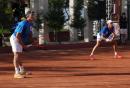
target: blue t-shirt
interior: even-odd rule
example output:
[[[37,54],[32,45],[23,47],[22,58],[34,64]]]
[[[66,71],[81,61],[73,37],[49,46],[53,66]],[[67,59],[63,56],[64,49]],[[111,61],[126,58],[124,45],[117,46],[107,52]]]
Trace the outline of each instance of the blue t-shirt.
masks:
[[[21,33],[21,37],[24,44],[28,44],[30,41],[29,37],[30,33],[32,33],[31,27],[32,29],[32,24],[26,20],[19,22],[13,34],[15,37],[17,33]]]
[[[99,33],[101,33],[99,34],[106,38],[110,36],[114,31],[114,27],[111,28],[113,29],[109,29],[108,26],[104,26],[100,31]]]

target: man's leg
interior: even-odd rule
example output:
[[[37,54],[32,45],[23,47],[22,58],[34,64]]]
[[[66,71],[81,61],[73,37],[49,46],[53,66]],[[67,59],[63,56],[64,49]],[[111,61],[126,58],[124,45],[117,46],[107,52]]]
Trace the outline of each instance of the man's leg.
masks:
[[[17,61],[19,61],[16,63],[18,63],[20,74],[25,75],[26,73],[23,65],[22,62],[21,58],[22,54],[23,53],[18,53],[19,55],[19,57]]]
[[[94,46],[90,55],[90,59],[94,59],[94,57],[93,56],[96,49],[100,44],[100,41],[97,41],[95,46]]]
[[[19,74],[19,62],[18,64],[19,53],[15,52],[14,53],[14,57],[13,62],[15,69],[15,74]]]
[[[112,45],[114,52],[114,58],[122,58],[122,56],[118,55],[117,50],[117,44],[116,40],[114,40],[112,41]]]
[[[114,55],[117,55],[117,44],[115,40],[113,41],[112,42],[112,46],[114,51]]]
[[[13,62],[15,69],[15,73],[14,78],[23,78],[25,77],[20,74],[20,70],[19,66],[22,66],[22,64],[20,60],[21,53],[15,52],[14,54],[14,58]]]
[[[25,74],[24,66],[23,66],[21,58],[22,54],[23,53],[18,53],[19,55],[18,62],[20,74]]]

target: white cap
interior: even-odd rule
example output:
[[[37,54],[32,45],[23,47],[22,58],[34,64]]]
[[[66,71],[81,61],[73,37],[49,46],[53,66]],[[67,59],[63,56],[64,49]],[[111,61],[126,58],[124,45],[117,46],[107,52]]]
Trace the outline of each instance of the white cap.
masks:
[[[108,24],[113,23],[113,21],[112,20],[108,20],[107,23]]]

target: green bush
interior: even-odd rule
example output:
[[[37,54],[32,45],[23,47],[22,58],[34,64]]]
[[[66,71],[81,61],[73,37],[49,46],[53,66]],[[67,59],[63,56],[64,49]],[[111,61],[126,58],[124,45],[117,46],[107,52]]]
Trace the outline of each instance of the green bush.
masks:
[[[9,0],[0,0],[1,5],[0,6],[0,25],[3,25],[3,28],[10,28],[12,24],[12,16],[13,12],[11,7],[8,6]]]
[[[5,34],[10,34],[11,33],[9,29],[0,29],[0,35]]]

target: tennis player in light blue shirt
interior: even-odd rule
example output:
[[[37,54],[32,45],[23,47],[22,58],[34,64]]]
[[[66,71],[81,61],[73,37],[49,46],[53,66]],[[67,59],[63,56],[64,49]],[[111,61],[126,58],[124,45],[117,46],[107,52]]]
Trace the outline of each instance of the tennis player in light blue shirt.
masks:
[[[92,60],[95,59],[94,54],[94,53],[96,49],[100,44],[103,40],[104,41],[108,43],[108,42],[111,43],[114,51],[114,58],[122,58],[122,56],[120,56],[117,52],[117,43],[115,39],[115,30],[113,24],[114,23],[110,20],[108,20],[107,23],[107,25],[103,27],[97,35],[97,41],[95,46],[94,46],[90,55],[90,59]]]
[[[14,32],[10,38],[10,42],[12,47],[12,50],[14,54],[14,58],[13,62],[15,70],[14,78],[24,78],[26,73],[22,64],[21,59],[20,57],[24,48],[27,48],[27,45],[32,43],[33,39],[32,41],[32,33],[31,29],[32,25],[31,23],[34,19],[34,12],[28,11],[26,15],[26,17],[27,19],[23,21],[19,22],[15,30],[14,31]]]

